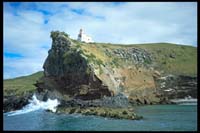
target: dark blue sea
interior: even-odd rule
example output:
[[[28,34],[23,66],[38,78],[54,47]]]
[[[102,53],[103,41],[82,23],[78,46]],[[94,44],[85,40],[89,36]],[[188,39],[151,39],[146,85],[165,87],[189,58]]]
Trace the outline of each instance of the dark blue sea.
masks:
[[[135,112],[139,115],[141,115],[145,118],[141,120],[120,120],[95,116],[85,116],[78,114],[71,114],[73,115],[65,114],[56,114],[42,110],[38,110],[26,113],[11,116],[7,115],[10,113],[4,113],[3,118],[3,126],[4,130],[48,130],[81,131],[197,131],[197,105],[149,105],[147,106],[140,106],[135,108]]]

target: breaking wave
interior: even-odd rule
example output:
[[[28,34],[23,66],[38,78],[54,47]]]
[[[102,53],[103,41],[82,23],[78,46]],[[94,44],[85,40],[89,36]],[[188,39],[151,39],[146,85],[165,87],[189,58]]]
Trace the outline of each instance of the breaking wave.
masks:
[[[25,106],[20,110],[12,111],[7,113],[9,117],[10,116],[11,116],[23,114],[38,110],[49,110],[53,112],[56,112],[57,107],[60,103],[57,99],[51,100],[52,99],[48,99],[46,102],[38,100],[35,94],[33,95],[31,100],[29,100],[29,104]]]

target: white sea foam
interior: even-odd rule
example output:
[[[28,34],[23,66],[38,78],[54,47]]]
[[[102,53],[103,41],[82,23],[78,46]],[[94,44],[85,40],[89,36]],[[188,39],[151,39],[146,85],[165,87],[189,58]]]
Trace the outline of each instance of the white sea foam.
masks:
[[[57,106],[61,103],[56,99],[52,100],[50,99],[49,98],[46,102],[38,100],[35,94],[33,95],[31,100],[29,100],[29,104],[25,106],[20,110],[12,111],[8,113],[7,112],[8,116],[10,116],[22,114],[28,113],[34,111],[42,109],[43,110],[49,110],[53,112],[57,112],[56,111]]]

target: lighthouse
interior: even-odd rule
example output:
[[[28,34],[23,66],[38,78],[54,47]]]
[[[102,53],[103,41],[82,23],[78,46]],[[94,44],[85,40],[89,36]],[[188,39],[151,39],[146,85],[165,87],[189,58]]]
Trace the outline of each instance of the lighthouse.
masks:
[[[91,37],[87,35],[83,32],[83,29],[80,29],[78,36],[78,39],[77,40],[81,42],[90,43],[88,42],[93,42]]]

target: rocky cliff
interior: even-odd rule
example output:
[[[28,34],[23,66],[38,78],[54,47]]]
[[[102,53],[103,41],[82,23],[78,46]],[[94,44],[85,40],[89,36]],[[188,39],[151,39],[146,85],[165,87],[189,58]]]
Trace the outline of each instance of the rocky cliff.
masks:
[[[127,45],[117,45],[97,43],[82,43],[72,39],[70,39],[66,33],[55,31],[56,32],[51,32],[52,46],[48,53],[48,56],[43,66],[44,70],[44,76],[38,80],[35,85],[37,88],[37,96],[42,100],[46,100],[48,97],[53,98],[58,98],[63,104],[67,104],[70,101],[82,101],[77,104],[82,104],[86,102],[92,106],[105,105],[111,101],[113,103],[117,103],[116,106],[123,105],[118,99],[123,99],[124,96],[130,104],[148,104],[165,103],[169,102],[168,99],[175,98],[183,98],[188,95],[196,97],[197,85],[196,87],[197,77],[197,53],[196,48],[192,47],[165,43],[159,44]],[[98,99],[105,99],[99,102]]]

